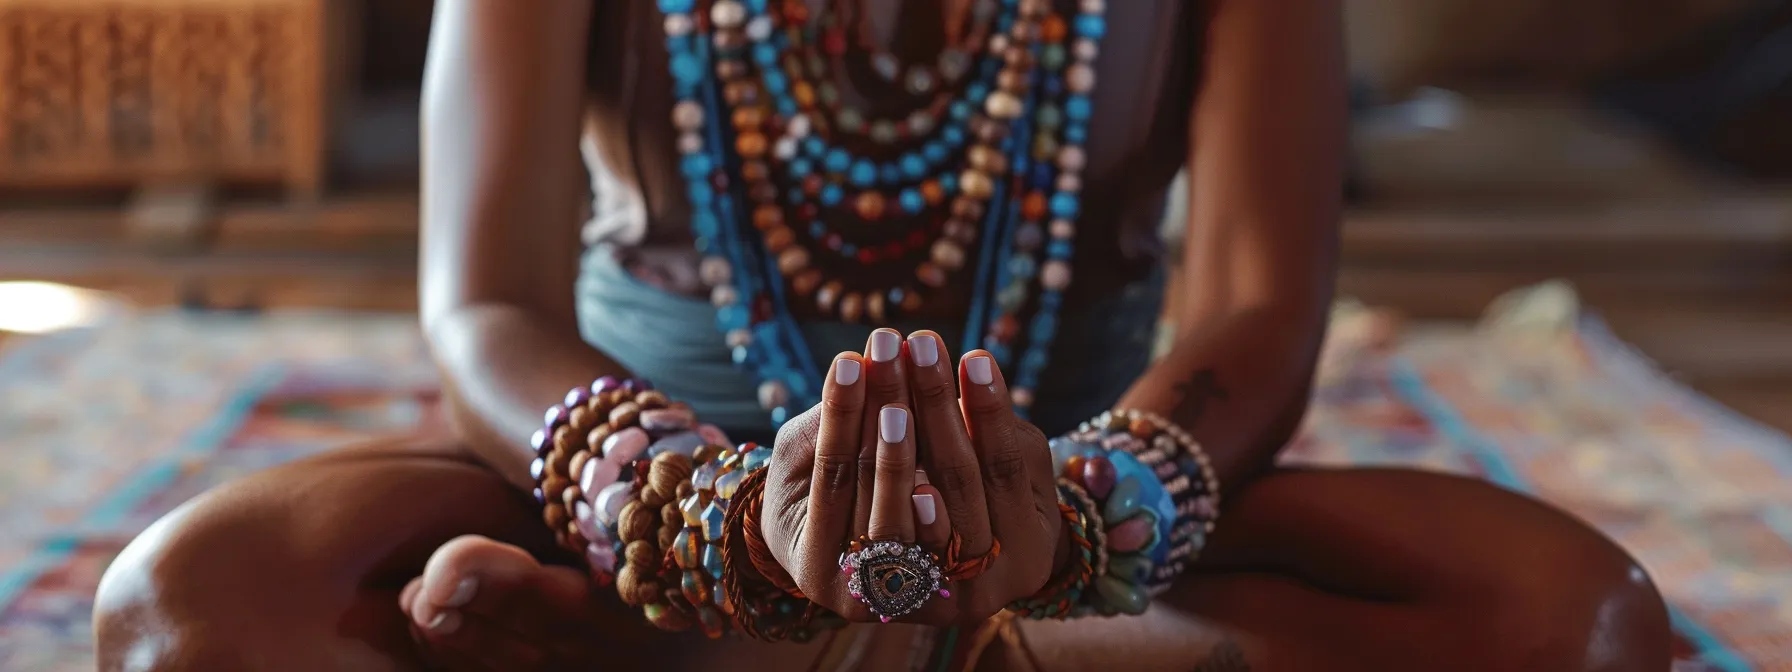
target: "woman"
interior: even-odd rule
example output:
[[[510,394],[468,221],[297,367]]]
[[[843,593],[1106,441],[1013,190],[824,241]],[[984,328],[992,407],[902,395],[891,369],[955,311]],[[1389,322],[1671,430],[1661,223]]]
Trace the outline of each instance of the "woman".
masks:
[[[503,669],[728,665],[745,669],[909,669],[932,625],[972,627],[1074,563],[1067,526],[1053,516],[1051,437],[1108,408],[1148,411],[1199,439],[1226,498],[1223,516],[1195,564],[1140,616],[1013,622],[969,657],[984,669],[1453,669],[1661,669],[1667,663],[1665,609],[1647,578],[1619,548],[1563,513],[1474,481],[1399,470],[1285,471],[1270,465],[1299,422],[1333,291],[1345,102],[1337,3],[1285,0],[774,2],[442,0],[436,10],[425,104],[423,323],[450,388],[458,438],[357,447],[260,474],[197,499],[151,528],[117,559],[101,588],[95,626],[103,667],[198,669]],[[956,534],[964,556],[993,558],[986,570],[889,625],[856,626],[849,656],[830,637],[806,644],[679,638],[658,632],[570,563],[531,500],[530,441],[546,405],[596,377],[628,371],[648,378],[738,439],[768,440],[782,422],[764,488],[762,533],[780,571],[807,595],[853,621],[877,621],[833,565],[854,536],[939,546]],[[1154,235],[1167,184],[1185,161],[1191,176],[1184,301],[1169,354],[1147,363],[1162,284]],[[594,218],[581,220],[580,134],[597,197]],[[939,54],[989,54],[982,69]]]

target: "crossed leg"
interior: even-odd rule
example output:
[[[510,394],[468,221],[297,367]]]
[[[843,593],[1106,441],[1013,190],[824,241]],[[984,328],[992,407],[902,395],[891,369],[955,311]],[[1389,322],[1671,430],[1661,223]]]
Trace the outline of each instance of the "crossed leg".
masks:
[[[1274,473],[1236,495],[1200,566],[1144,618],[1028,624],[1026,638],[1046,668],[1071,670],[1125,663],[1130,669],[1661,670],[1667,666],[1668,629],[1661,599],[1632,560],[1598,533],[1554,509],[1476,481],[1395,469]],[[546,556],[553,546],[525,496],[449,442],[394,442],[344,449],[226,484],[171,513],[133,542],[106,573],[95,607],[96,644],[102,669],[400,670],[421,667],[396,597],[438,546],[460,535],[478,534]],[[593,635],[614,640],[612,661],[646,661],[665,646],[639,625],[639,616],[618,611],[615,625]],[[792,656],[770,655],[765,669],[787,669]],[[1014,669],[994,654],[981,669]]]
[[[1671,636],[1663,603],[1646,575],[1623,550],[1577,520],[1553,508],[1480,481],[1394,468],[1278,472],[1251,483],[1235,497],[1198,566],[1142,617],[1087,622],[1028,624],[1026,640],[1050,669],[1084,669],[1122,650],[1140,670],[1265,670],[1666,670]]]

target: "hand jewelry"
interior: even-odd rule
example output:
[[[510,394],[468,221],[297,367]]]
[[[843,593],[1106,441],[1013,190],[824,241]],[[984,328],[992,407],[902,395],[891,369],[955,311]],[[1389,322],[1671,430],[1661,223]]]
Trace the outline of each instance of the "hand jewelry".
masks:
[[[847,576],[850,595],[863,603],[885,623],[918,610],[935,595],[950,598],[950,591],[941,586],[941,572],[934,556],[919,546],[895,541],[858,541],[840,558],[840,567]]]

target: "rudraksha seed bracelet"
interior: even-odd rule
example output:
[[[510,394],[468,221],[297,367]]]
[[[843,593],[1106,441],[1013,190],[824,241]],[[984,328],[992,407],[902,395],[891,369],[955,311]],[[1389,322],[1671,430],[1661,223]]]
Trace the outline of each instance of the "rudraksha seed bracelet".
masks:
[[[669,605],[648,595],[650,585],[641,573],[674,547],[686,522],[680,504],[695,492],[688,480],[698,464],[731,450],[727,436],[712,425],[699,425],[688,405],[672,402],[645,380],[603,377],[586,387],[575,388],[545,414],[543,428],[530,439],[537,454],[530,470],[538,485],[534,493],[543,508],[543,517],[562,546],[585,557],[593,577],[600,585],[610,585],[630,564],[630,559],[642,561],[620,591],[627,602],[646,607],[650,619],[661,625],[699,625],[705,615],[696,610],[672,616]],[[671,587],[683,591],[684,580],[671,582]],[[699,585],[687,592],[703,595]]]
[[[772,449],[748,443],[733,447],[716,426],[699,424],[688,406],[669,400],[644,380],[605,378],[567,393],[563,403],[547,410],[544,427],[531,439],[537,454],[531,468],[544,518],[564,548],[582,554],[596,583],[614,586],[623,602],[641,608],[647,620],[662,629],[676,631],[698,628],[713,639],[739,625],[750,634],[772,639],[808,639],[817,628],[839,625],[806,600],[774,590],[742,605],[730,600],[725,578],[736,570],[726,560],[724,536],[748,537],[727,526],[733,519],[737,528],[745,517],[730,517],[731,503],[749,496],[740,485],[766,466]]]

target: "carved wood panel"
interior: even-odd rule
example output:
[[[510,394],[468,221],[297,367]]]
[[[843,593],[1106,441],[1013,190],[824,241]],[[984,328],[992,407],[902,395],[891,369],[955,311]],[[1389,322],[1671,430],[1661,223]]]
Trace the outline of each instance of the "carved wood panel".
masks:
[[[157,1],[0,0],[0,186],[81,186],[136,183],[170,179],[280,183],[300,192],[314,191],[321,179],[322,127],[329,96],[323,87],[325,50],[323,0],[163,0]]]

